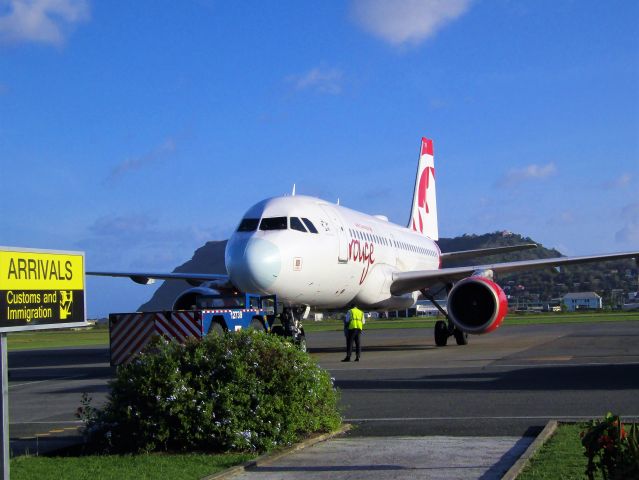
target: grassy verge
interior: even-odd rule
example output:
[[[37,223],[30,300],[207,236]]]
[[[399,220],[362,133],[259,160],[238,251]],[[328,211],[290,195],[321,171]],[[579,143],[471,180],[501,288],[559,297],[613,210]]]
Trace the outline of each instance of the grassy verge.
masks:
[[[508,315],[504,321],[506,325],[549,324],[570,323],[596,323],[626,321],[639,321],[639,312],[605,312],[571,313],[551,313],[529,314],[514,314]]]
[[[416,317],[408,319],[407,318],[385,319],[368,319],[364,327],[366,330],[385,329],[422,328],[433,327],[438,318],[434,317]],[[307,321],[303,324],[306,332],[335,331],[339,331],[343,330],[343,324],[342,320],[329,318],[319,322]]]
[[[18,332],[8,334],[8,346],[9,350],[17,350],[68,347],[71,346],[89,346],[108,345],[109,341],[108,326],[100,326],[89,328],[79,329],[75,330],[71,329],[67,329],[44,331]]]
[[[560,424],[555,433],[539,450],[531,460],[530,463],[518,477],[518,480],[565,479],[584,479],[587,465],[587,459],[584,455],[584,451],[580,441],[579,433],[586,428],[585,424]]]
[[[594,323],[624,321],[639,321],[639,312],[592,312],[587,313],[551,313],[529,314],[509,314],[502,325],[560,324],[565,323]],[[444,317],[424,317],[381,319],[368,319],[364,328],[368,330],[396,328],[424,328],[433,327],[435,322]],[[329,331],[337,331],[343,328],[342,321],[328,318],[320,322],[306,321],[304,327],[306,332]]]
[[[198,479],[252,459],[255,456],[248,454],[219,454],[215,455],[197,454],[151,454],[147,455],[129,455],[117,456],[111,455],[68,457],[21,456],[11,459],[11,478],[15,480],[25,479],[50,479],[54,480],[75,479],[95,480],[154,479],[168,478],[173,479]]]
[[[109,344],[108,328],[106,324],[88,329],[23,332],[11,333],[8,337],[9,350],[15,350],[68,347],[73,346],[105,346]],[[595,323],[619,321],[639,321],[639,312],[602,312],[592,313],[553,313],[531,314],[511,314],[504,320],[504,325],[522,325],[545,324],[574,323]],[[368,319],[365,326],[365,330],[388,329],[425,328],[432,328],[437,320],[443,317],[425,317],[401,318],[389,319]],[[341,320],[329,318],[318,322],[306,321],[304,325],[306,332],[340,331],[344,328]]]

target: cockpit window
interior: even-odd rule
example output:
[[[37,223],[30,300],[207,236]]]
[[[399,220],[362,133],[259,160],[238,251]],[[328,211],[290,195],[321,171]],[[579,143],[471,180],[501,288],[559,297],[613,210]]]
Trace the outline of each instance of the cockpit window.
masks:
[[[259,221],[259,219],[251,218],[244,218],[240,223],[237,230],[239,232],[248,232],[255,231],[257,228]]]
[[[287,230],[287,217],[271,217],[269,218],[262,218],[259,229],[264,231],[269,230]]]
[[[317,234],[318,232],[314,225],[313,224],[310,220],[306,218],[302,218],[302,220],[310,232],[314,234]]]
[[[290,229],[295,230],[306,233],[307,231],[306,229],[299,218],[295,217],[291,217],[290,220]]]

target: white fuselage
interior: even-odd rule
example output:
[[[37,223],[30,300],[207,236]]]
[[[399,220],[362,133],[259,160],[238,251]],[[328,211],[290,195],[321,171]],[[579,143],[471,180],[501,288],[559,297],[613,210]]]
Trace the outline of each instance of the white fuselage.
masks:
[[[341,308],[354,301],[366,309],[407,308],[414,303],[417,295],[392,296],[389,290],[394,272],[438,269],[440,265],[440,252],[436,243],[428,237],[392,223],[381,217],[372,216],[315,198],[304,196],[288,196],[264,200],[249,209],[237,230],[228,241],[225,258],[227,271],[232,283],[242,291],[277,295],[282,302],[291,305],[308,305],[320,308]]]

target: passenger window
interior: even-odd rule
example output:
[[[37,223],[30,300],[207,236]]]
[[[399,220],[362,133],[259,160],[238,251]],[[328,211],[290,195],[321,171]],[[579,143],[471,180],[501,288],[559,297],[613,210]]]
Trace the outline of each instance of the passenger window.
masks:
[[[290,227],[292,230],[296,230],[302,232],[307,233],[306,229],[299,218],[295,217],[291,217],[290,220]]]
[[[255,231],[257,228],[259,221],[259,219],[251,218],[244,218],[240,223],[237,229],[238,232],[246,232]]]
[[[271,217],[269,218],[263,218],[260,224],[260,230],[266,231],[271,230],[287,230],[287,217]]]
[[[306,218],[302,218],[303,223],[304,223],[310,232],[314,234],[317,234],[318,232],[314,225],[313,224],[310,220]]]

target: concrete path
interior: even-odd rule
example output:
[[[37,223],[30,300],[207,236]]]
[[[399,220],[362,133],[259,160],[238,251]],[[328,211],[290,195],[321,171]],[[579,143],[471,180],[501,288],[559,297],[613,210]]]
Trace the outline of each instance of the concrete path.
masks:
[[[249,471],[233,476],[233,480],[322,479],[500,479],[532,442],[533,437],[462,437],[430,436],[426,437],[364,437],[334,438],[272,461],[261,463]]]

